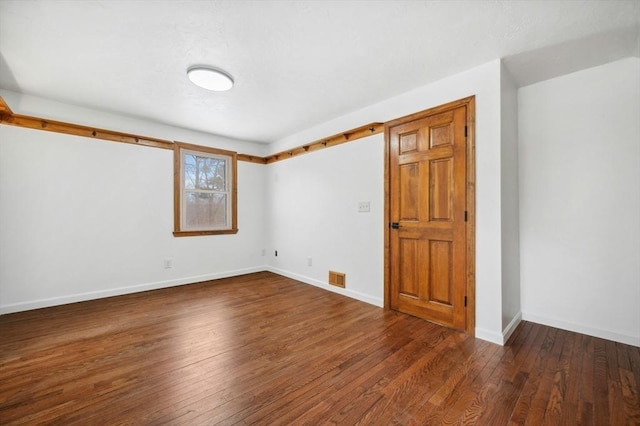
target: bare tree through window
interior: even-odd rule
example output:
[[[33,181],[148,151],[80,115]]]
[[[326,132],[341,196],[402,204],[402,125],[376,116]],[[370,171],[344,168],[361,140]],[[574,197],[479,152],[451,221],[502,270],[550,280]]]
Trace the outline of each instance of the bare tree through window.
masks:
[[[176,232],[234,230],[235,226],[235,218],[233,204],[235,200],[235,169],[236,153],[209,148],[177,143],[176,152],[176,163],[180,169],[176,171],[180,178],[175,180],[179,188],[177,214],[180,218]]]

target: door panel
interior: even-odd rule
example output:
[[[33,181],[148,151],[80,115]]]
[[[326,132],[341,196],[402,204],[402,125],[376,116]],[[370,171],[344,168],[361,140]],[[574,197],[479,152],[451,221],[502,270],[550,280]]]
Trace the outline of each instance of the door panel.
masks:
[[[419,262],[418,255],[420,251],[418,248],[419,239],[404,238],[400,244],[400,257],[402,261],[400,279],[400,288],[399,290],[402,295],[415,298],[419,297],[419,288],[418,269],[417,265]]]
[[[430,220],[433,221],[439,220],[452,221],[452,183],[453,161],[450,157],[446,159],[430,161],[430,198],[429,202],[430,208]]]
[[[417,150],[417,137],[416,133],[409,133],[401,135],[400,140],[400,152],[403,154],[413,151]]]
[[[443,241],[431,240],[429,243],[429,272],[430,270],[429,283],[430,287],[428,289],[427,300],[452,306],[452,260],[452,243],[449,241]]]
[[[417,221],[419,217],[420,194],[419,193],[419,163],[408,163],[400,166],[399,171],[399,183],[401,188],[399,212],[399,217],[405,221]]]
[[[453,134],[452,123],[448,123],[441,126],[432,126],[430,129],[430,147],[433,148],[444,145],[453,145]]]
[[[390,220],[399,224],[399,228],[390,230],[389,244],[390,292],[390,304],[391,308],[459,329],[465,329],[466,259],[466,234],[465,219],[466,197],[466,143],[465,129],[467,114],[466,106],[459,106],[449,110],[389,127],[389,184]]]

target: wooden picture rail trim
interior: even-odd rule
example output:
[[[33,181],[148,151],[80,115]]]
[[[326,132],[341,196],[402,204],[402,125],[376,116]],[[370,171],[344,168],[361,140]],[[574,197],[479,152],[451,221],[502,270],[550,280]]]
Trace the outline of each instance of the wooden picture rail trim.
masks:
[[[174,150],[174,145],[173,141],[143,136],[127,133],[69,123],[13,113],[2,97],[0,97],[0,124],[9,125],[91,138],[163,149]],[[353,141],[365,137],[380,133],[384,130],[384,123],[372,123],[353,129],[294,148],[265,157],[242,154],[237,154],[237,160],[259,164],[268,164],[311,152]]]
[[[12,111],[2,97],[0,97],[0,113],[3,114],[13,115],[13,113]]]
[[[171,141],[108,130],[40,118],[16,114],[11,114],[0,113],[0,124],[4,124],[34,129],[67,134],[111,141],[139,145],[173,150],[173,142]]]
[[[259,164],[266,164],[266,158],[264,157],[256,156],[245,154],[237,154],[237,160],[247,162]]]
[[[267,164],[287,159],[304,154],[331,147],[335,146],[369,136],[380,133],[384,130],[384,123],[372,123],[322,139],[294,148],[271,155],[265,158]]]

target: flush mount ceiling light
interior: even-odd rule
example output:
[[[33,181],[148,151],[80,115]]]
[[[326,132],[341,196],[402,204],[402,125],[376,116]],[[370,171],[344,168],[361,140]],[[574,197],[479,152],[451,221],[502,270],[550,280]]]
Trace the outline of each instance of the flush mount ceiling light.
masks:
[[[202,88],[213,91],[226,91],[231,89],[234,83],[232,77],[225,72],[212,67],[202,66],[194,66],[187,69],[187,74],[191,82]]]

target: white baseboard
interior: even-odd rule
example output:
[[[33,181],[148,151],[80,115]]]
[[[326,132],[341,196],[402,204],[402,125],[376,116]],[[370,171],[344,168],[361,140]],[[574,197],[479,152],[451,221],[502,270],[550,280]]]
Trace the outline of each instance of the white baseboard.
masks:
[[[503,331],[503,345],[506,343],[515,330],[522,320],[522,313],[518,312]]]
[[[579,333],[591,336],[640,347],[640,336],[635,336],[622,334],[608,330],[600,329],[595,327],[568,322],[557,318],[526,312],[522,312],[522,318],[523,320]]]
[[[475,330],[475,337],[479,339],[483,340],[500,345],[504,345],[504,338],[502,334],[498,332],[476,327]]]
[[[348,289],[333,286],[318,280],[291,272],[268,266],[265,269],[265,270],[308,284],[336,293],[380,307],[384,307],[384,301],[380,298],[373,297],[369,295]]]
[[[132,286],[109,289],[42,299],[0,306],[0,314],[5,314],[78,302],[108,297],[133,293],[164,288],[236,276],[268,270],[265,266],[260,266],[242,269],[188,277],[177,279],[136,285]]]
[[[507,341],[522,320],[522,314],[519,312],[510,322],[504,329],[501,333],[499,332],[482,328],[476,327],[475,332],[475,337],[479,339],[483,340],[503,346]]]

